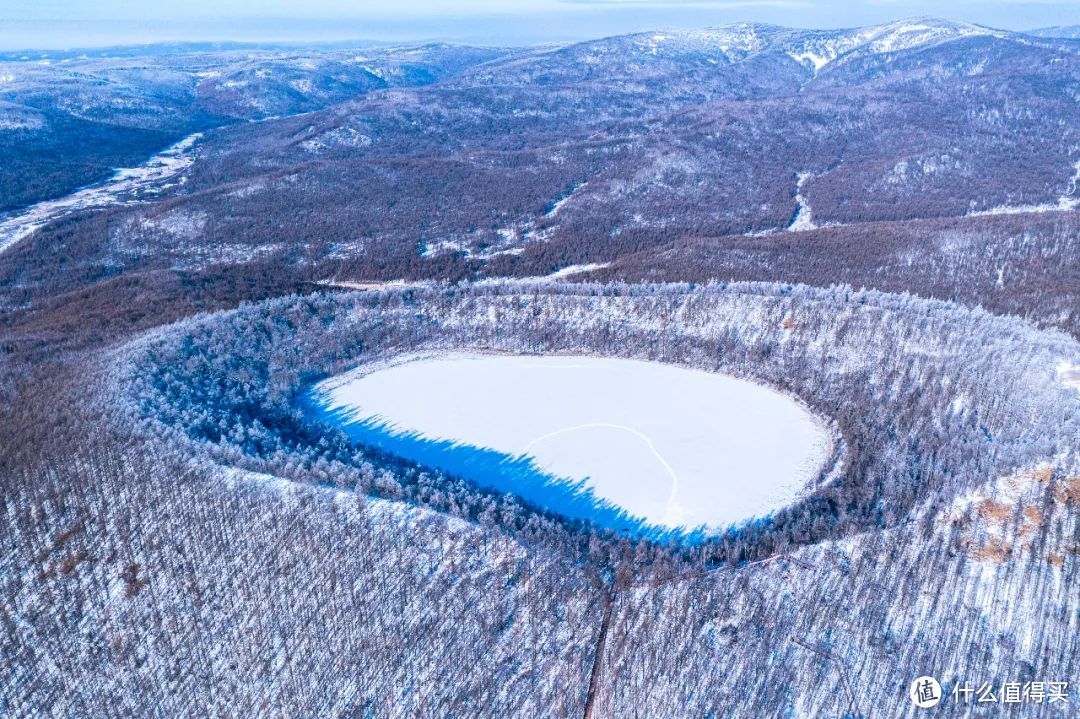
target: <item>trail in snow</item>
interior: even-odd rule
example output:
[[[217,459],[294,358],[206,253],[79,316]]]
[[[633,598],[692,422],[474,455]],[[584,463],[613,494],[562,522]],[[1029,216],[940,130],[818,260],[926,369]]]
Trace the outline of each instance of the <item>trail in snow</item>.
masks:
[[[583,264],[571,265],[555,271],[548,275],[534,278],[525,278],[531,280],[557,280],[594,272],[607,267],[612,263],[589,263]]]
[[[203,133],[194,133],[165,149],[138,167],[118,169],[109,180],[79,190],[62,198],[43,201],[0,218],[0,253],[27,237],[40,228],[57,219],[85,209],[134,204],[143,200],[145,196],[157,194],[184,181],[182,177],[176,182],[168,182],[190,167],[194,159],[192,149]]]
[[[646,446],[650,452],[664,468],[671,480],[671,489],[667,502],[666,511],[660,523],[670,526],[676,526],[686,521],[687,512],[677,502],[679,480],[678,475],[672,466],[656,448],[651,438],[645,434],[631,427],[614,423],[594,422],[565,427],[542,435],[530,441],[518,452],[518,456],[530,456],[534,446],[544,441],[567,433],[584,429],[597,428],[608,428],[626,432],[641,440]],[[573,368],[583,368],[585,365],[569,365]]]

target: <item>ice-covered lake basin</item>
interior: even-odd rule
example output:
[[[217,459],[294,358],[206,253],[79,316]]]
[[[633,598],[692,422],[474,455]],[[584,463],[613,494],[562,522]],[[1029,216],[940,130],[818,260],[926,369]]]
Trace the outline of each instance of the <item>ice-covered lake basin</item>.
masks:
[[[614,358],[470,354],[402,358],[392,363],[366,367],[322,381],[310,389],[306,406],[321,420],[342,428],[354,440],[458,475],[483,486],[514,494],[559,513],[623,531],[651,534],[721,528],[765,515],[792,502],[821,468],[833,449],[831,435],[825,424],[794,399],[764,386],[729,376],[658,363]]]

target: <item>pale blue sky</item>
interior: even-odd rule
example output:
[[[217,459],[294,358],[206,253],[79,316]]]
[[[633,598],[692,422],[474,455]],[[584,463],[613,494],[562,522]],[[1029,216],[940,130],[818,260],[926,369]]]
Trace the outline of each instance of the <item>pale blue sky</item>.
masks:
[[[747,20],[801,27],[851,27],[913,16],[931,15],[1011,29],[1080,24],[1080,0],[512,0],[388,0],[352,2],[337,0],[0,0],[0,49],[63,48],[185,40],[284,41],[336,41],[354,39],[397,41],[439,39],[488,44],[524,44],[589,38],[643,29],[697,27]]]

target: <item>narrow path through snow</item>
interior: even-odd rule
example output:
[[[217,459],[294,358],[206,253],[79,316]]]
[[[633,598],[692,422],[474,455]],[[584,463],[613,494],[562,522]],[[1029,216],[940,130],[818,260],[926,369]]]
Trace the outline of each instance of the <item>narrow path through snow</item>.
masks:
[[[631,427],[612,423],[587,423],[562,428],[545,434],[532,440],[517,453],[523,456],[531,456],[536,445],[553,438],[567,433],[592,428],[609,428],[624,431],[640,439],[668,473],[671,481],[671,486],[662,523],[666,525],[682,525],[686,512],[678,506],[676,499],[678,493],[679,483],[678,474],[671,465],[656,448],[652,440],[645,434]]]

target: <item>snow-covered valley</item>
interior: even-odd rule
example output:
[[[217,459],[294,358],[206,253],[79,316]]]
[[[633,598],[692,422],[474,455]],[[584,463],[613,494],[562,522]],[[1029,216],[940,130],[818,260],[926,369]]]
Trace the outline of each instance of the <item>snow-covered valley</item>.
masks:
[[[318,395],[347,432],[366,443],[380,443],[412,459],[460,473],[476,482],[515,493],[538,504],[603,523],[608,516],[588,502],[575,504],[565,494],[580,487],[652,527],[668,529],[720,528],[766,514],[790,503],[826,461],[832,445],[827,428],[796,401],[761,385],[723,375],[650,362],[594,357],[454,354],[434,357],[406,357],[388,367],[364,367],[320,383]]]
[[[184,180],[178,176],[194,162],[193,148],[203,133],[194,133],[175,143],[137,167],[117,169],[112,178],[102,183],[87,187],[61,198],[43,201],[21,210],[0,217],[0,253],[54,220],[82,210],[101,208],[138,202],[145,196],[156,195]]]

